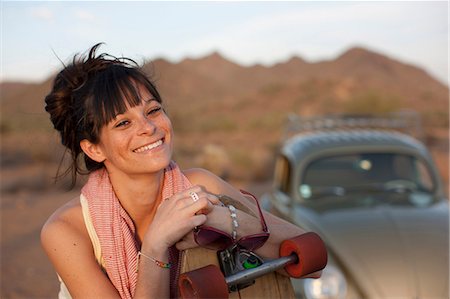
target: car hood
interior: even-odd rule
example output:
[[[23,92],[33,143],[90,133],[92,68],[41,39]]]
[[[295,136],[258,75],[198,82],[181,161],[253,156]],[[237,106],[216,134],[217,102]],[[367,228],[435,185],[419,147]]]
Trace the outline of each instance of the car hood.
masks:
[[[316,230],[323,238],[335,260],[341,265],[342,269],[358,287],[365,298],[448,298],[449,232],[449,214],[447,201],[439,201],[425,207],[420,207],[408,205],[400,205],[394,206],[386,204],[337,209],[319,210],[298,206],[294,207],[295,222],[300,223],[305,223],[308,229]]]

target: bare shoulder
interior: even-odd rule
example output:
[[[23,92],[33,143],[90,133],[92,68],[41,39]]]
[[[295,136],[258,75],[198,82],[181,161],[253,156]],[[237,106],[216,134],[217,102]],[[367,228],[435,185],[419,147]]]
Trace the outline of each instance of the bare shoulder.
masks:
[[[240,192],[240,190],[236,188],[213,173],[205,169],[199,168],[194,168],[183,171],[189,180],[193,185],[199,185],[204,187],[208,191],[212,193],[218,194],[222,194],[227,195],[246,204],[249,203],[254,203],[253,200],[250,200]]]
[[[85,228],[82,212],[81,205],[78,197],[68,202],[55,211],[47,220],[41,230],[41,242],[43,247],[47,254],[51,254],[57,250],[57,248],[62,246],[71,239],[73,245],[77,243],[89,241],[89,237]]]
[[[224,182],[223,180],[211,172],[205,169],[201,168],[192,168],[183,171],[186,176],[193,185],[199,185],[204,187],[210,191],[213,192],[221,189]]]
[[[78,226],[80,220],[82,220],[82,215],[81,204],[78,197],[74,198],[59,208],[48,218],[43,227],[42,231],[44,234],[58,227],[61,228],[75,227]]]
[[[185,170],[184,173],[189,180],[193,185],[198,185],[202,186],[209,191],[213,193],[219,194],[231,189],[235,189],[232,186],[213,173],[205,169],[201,168],[190,168],[192,169]]]
[[[84,221],[81,204],[79,198],[75,198],[57,210],[52,214],[44,225],[41,231],[41,240],[42,246],[47,254],[55,269],[66,285],[72,297],[87,298],[118,298],[117,291],[103,272],[95,257],[92,243],[86,228]]]

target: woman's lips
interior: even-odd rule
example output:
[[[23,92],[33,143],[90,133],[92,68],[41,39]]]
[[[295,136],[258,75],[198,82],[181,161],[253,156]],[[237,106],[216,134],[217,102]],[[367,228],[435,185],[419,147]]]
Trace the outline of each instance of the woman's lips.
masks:
[[[140,153],[151,150],[163,144],[163,140],[161,139],[153,143],[145,145],[133,150],[133,152],[138,153]]]

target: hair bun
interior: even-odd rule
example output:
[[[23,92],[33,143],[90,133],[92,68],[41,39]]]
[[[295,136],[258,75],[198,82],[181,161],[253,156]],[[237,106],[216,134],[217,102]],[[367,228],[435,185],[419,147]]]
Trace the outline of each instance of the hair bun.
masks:
[[[53,123],[54,128],[61,133],[61,137],[66,136],[66,129],[71,127],[72,117],[74,115],[73,110],[75,106],[73,94],[85,83],[87,75],[75,65],[72,65],[67,67],[56,76],[53,87],[50,93],[46,96],[45,101],[46,104],[45,109],[50,115],[51,122]],[[67,140],[62,140],[63,145],[67,145]]]

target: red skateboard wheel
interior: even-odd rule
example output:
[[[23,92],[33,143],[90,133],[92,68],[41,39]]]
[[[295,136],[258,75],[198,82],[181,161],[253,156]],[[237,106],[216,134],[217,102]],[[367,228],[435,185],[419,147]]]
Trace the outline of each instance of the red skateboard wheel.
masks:
[[[228,298],[228,286],[222,273],[218,267],[213,265],[209,265],[198,269],[181,274],[178,283],[181,298]]]
[[[322,240],[316,233],[309,232],[282,242],[280,248],[280,256],[282,257],[291,255],[293,253],[297,255],[299,259],[297,263],[286,265],[285,269],[292,278],[299,278],[308,274],[310,274],[323,269],[327,263],[327,253],[324,242]]]

